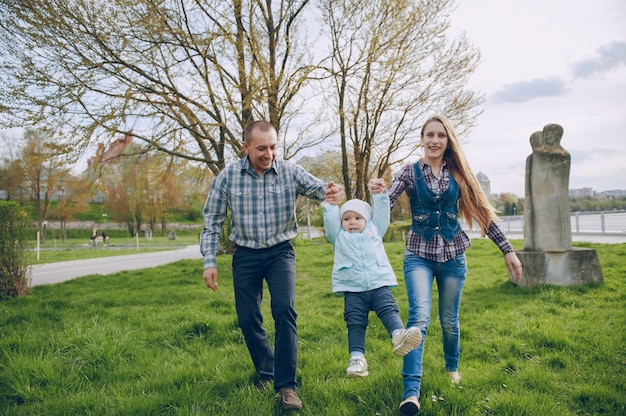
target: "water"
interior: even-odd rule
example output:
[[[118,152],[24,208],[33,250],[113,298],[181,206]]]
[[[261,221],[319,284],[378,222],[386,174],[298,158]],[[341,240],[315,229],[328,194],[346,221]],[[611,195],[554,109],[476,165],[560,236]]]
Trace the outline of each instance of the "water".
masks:
[[[572,241],[577,242],[586,242],[611,244],[618,243],[626,243],[626,212],[622,211],[602,213],[601,212],[587,213],[573,213],[570,217],[571,221]],[[523,239],[523,215],[521,216],[508,216],[502,217],[500,224],[510,238],[515,239]]]
[[[601,213],[574,213],[570,216],[572,233],[589,233],[626,234],[626,212],[620,210],[619,212]],[[506,231],[517,232],[523,232],[523,216],[504,216],[501,225]]]

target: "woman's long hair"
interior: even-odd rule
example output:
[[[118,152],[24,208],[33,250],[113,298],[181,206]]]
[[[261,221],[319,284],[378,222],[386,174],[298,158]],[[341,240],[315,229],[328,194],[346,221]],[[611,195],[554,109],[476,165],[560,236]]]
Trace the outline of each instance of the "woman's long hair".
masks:
[[[491,222],[498,220],[495,209],[493,208],[474,174],[472,172],[465,156],[461,148],[459,140],[455,131],[451,123],[445,116],[439,115],[433,115],[424,124],[421,130],[421,137],[423,137],[424,130],[430,122],[437,121],[443,125],[448,137],[448,144],[444,156],[448,170],[453,176],[460,188],[460,196],[458,209],[462,217],[472,230],[473,220],[475,220],[480,227],[483,236],[487,231]]]

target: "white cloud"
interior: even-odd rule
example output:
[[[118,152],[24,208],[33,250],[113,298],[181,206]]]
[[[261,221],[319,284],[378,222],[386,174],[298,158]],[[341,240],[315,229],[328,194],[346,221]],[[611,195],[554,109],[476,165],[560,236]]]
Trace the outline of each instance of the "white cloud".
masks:
[[[511,84],[504,85],[502,89],[491,96],[491,100],[497,103],[505,102],[516,103],[520,103],[541,97],[549,97],[553,96],[557,97],[566,95],[569,91],[565,82],[555,77],[541,79],[536,79],[529,81],[523,81]]]
[[[617,69],[626,64],[626,42],[616,41],[598,48],[598,57],[587,59],[578,62],[574,64],[574,76],[579,77],[588,77],[600,73]]]
[[[490,178],[492,193],[510,192],[523,197],[525,177],[525,159],[531,152],[529,136],[552,122],[565,128],[561,145],[571,153],[570,188],[592,187],[597,191],[626,188],[626,31],[622,28],[626,17],[626,2],[619,0],[598,0],[593,3],[563,0],[528,0],[521,2],[510,0],[464,0],[458,2],[458,9],[452,16],[453,29],[465,32],[468,38],[482,53],[482,63],[472,80],[472,87],[484,92],[487,99],[477,127],[466,139],[465,149],[474,172],[482,171]]]

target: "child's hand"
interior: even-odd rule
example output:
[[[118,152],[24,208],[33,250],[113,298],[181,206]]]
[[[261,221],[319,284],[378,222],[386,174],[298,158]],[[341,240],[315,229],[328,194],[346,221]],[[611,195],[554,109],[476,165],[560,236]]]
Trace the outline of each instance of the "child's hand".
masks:
[[[371,193],[376,194],[381,193],[386,189],[386,185],[384,179],[380,178],[372,178],[368,183],[368,188]]]

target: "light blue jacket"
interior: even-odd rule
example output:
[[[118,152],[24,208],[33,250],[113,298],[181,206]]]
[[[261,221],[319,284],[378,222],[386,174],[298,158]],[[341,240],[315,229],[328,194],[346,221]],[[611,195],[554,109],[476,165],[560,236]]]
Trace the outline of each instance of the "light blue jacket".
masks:
[[[341,226],[340,207],[326,203],[322,204],[323,210],[324,226],[327,239],[334,247],[334,261],[332,273],[332,293],[351,292],[363,292],[386,286],[392,287],[397,286],[397,280],[384,249],[382,238],[388,229],[390,222],[390,201],[387,193],[373,195],[373,217],[368,221],[364,230],[360,233],[351,233],[344,230]]]

